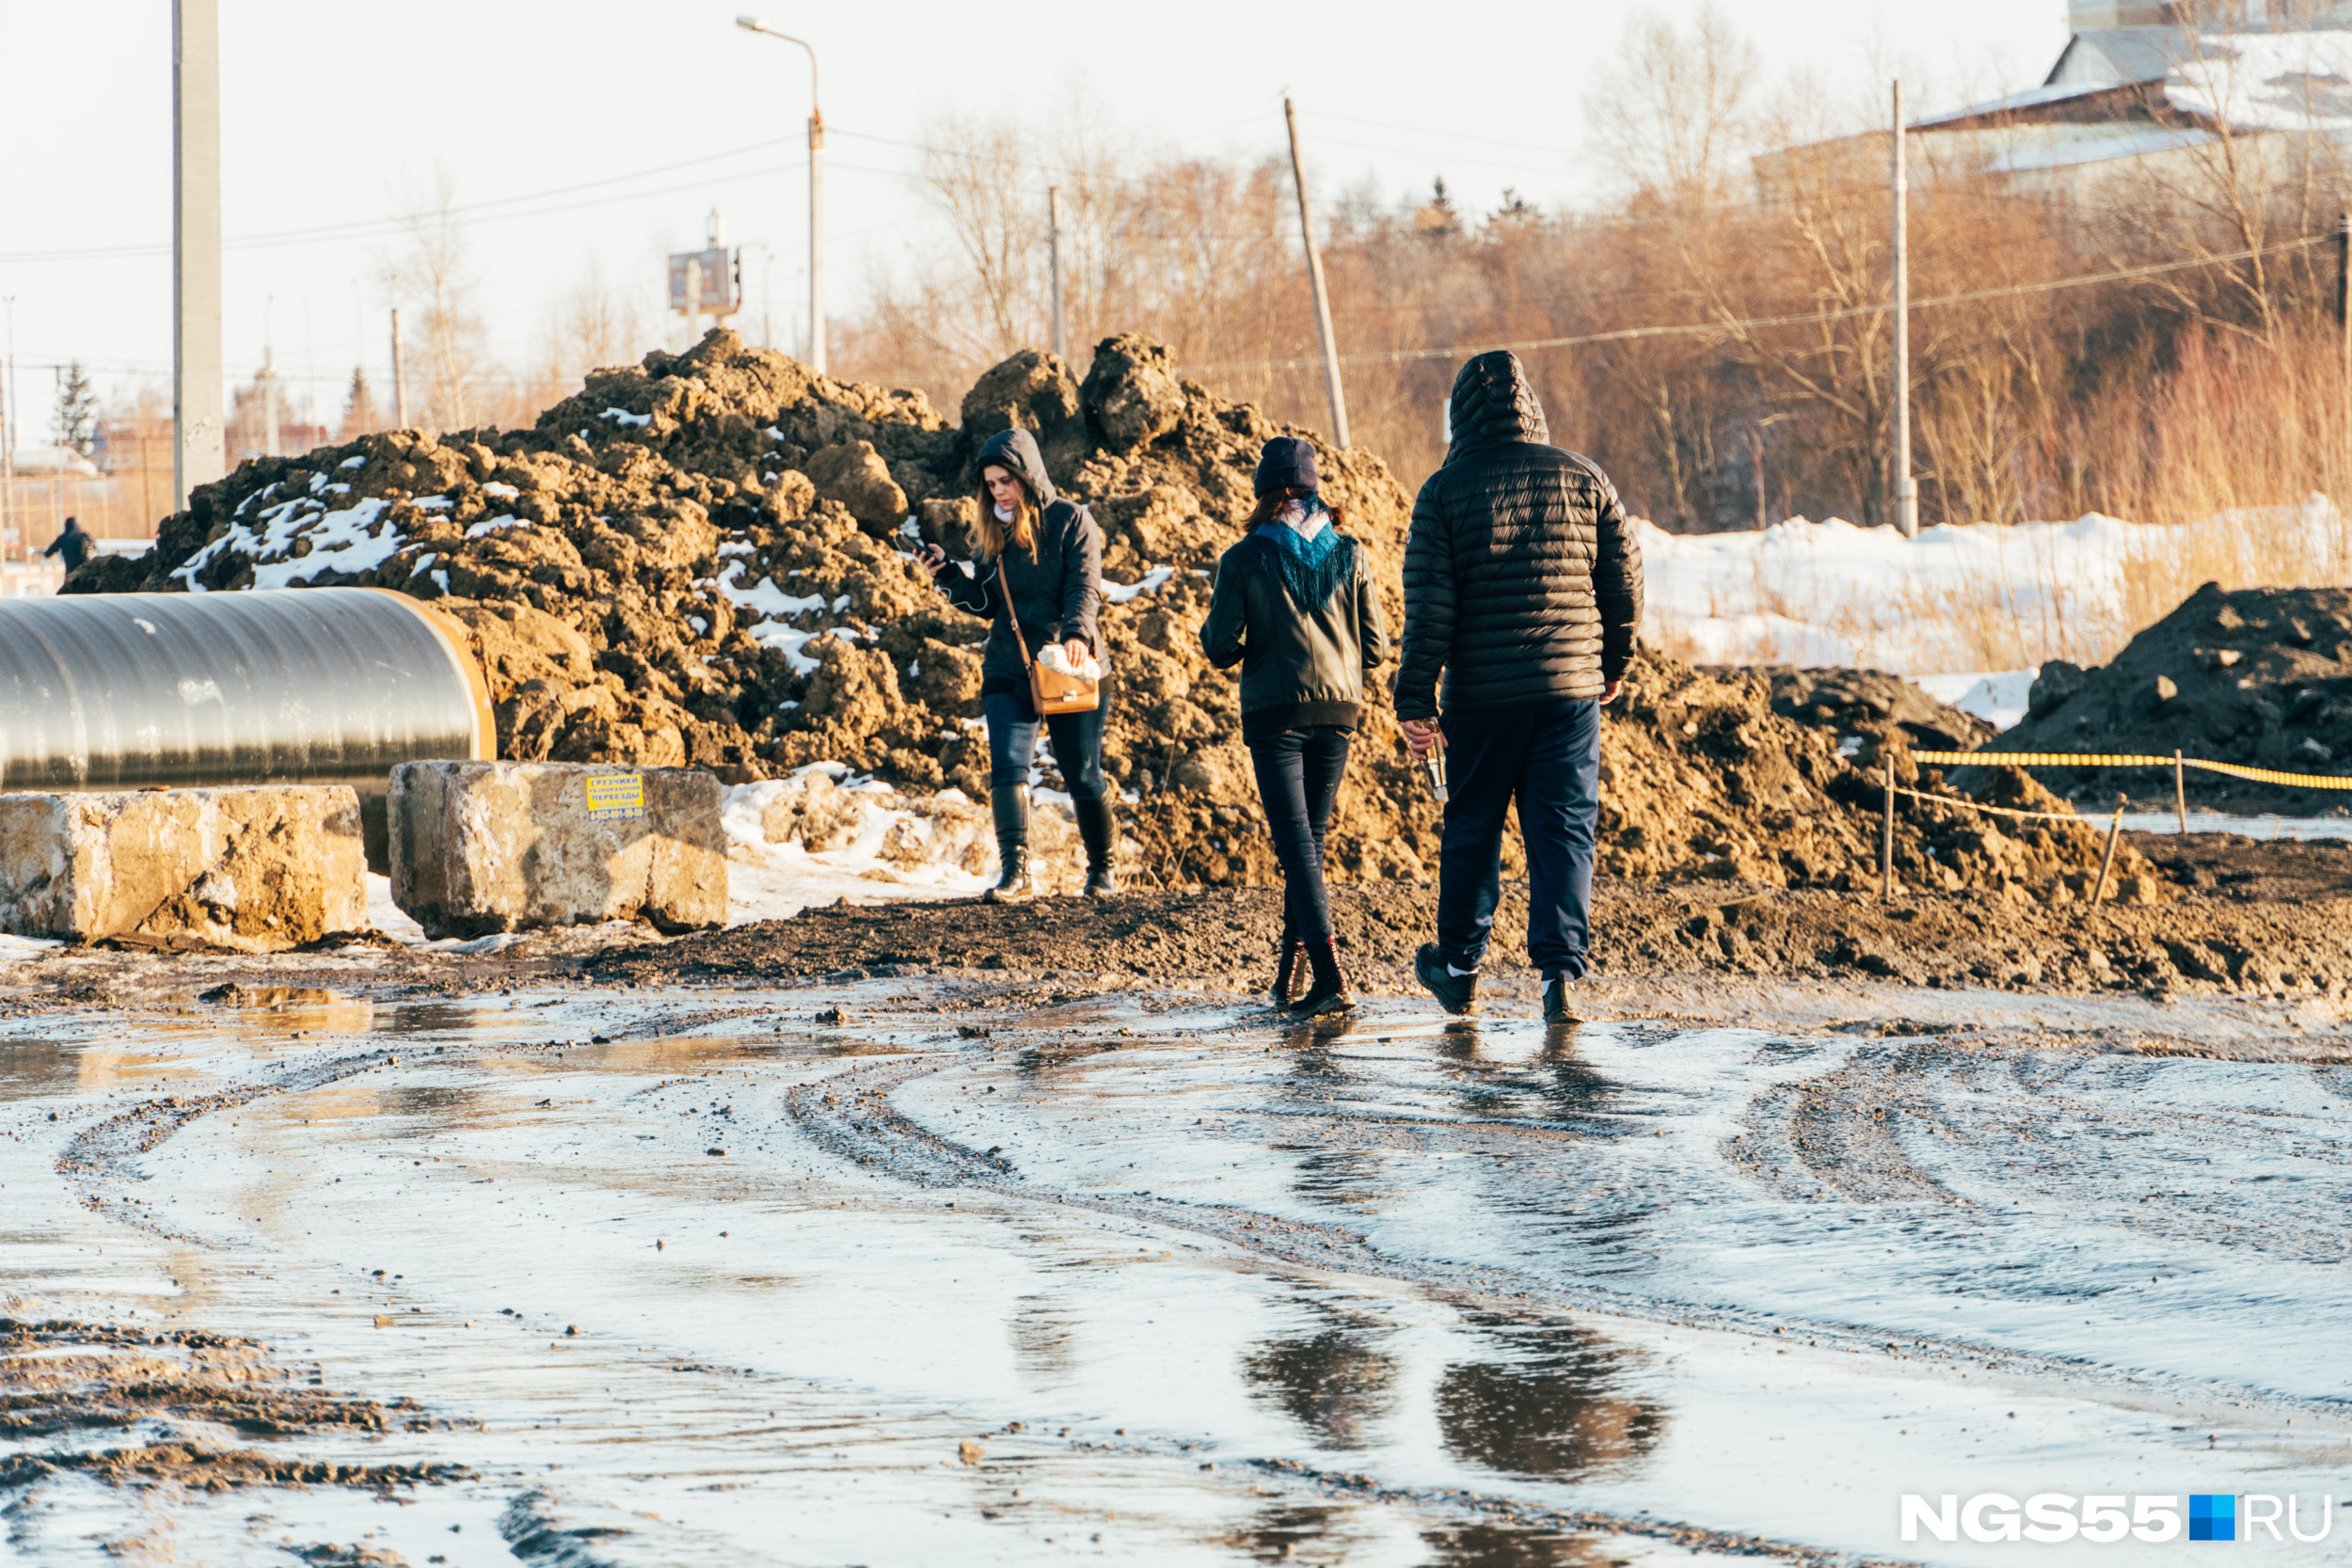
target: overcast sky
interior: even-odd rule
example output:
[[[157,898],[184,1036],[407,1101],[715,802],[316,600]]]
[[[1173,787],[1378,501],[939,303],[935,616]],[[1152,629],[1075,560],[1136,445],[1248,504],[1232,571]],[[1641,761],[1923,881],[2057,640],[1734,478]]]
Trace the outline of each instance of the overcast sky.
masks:
[[[836,312],[855,309],[862,278],[919,240],[926,220],[911,176],[928,123],[942,111],[1010,111],[1043,120],[1078,92],[1146,144],[1199,153],[1278,150],[1282,91],[1295,96],[1314,177],[1327,190],[1370,179],[1401,199],[1442,174],[1470,212],[1490,207],[1504,185],[1550,204],[1592,199],[1582,146],[1587,106],[1639,6],[1628,0],[1470,0],[1441,7],[1200,0],[1181,8],[1061,0],[794,4],[792,0],[408,1],[361,6],[318,0],[222,0],[226,350],[232,381],[247,377],[270,341],[292,388],[314,388],[330,420],[355,361],[381,384],[386,355],[385,221],[446,167],[461,205],[482,205],[468,232],[501,353],[527,354],[555,296],[595,266],[656,301],[664,253],[697,243],[711,206],[724,210],[731,243],[773,245],[747,251],[748,335],[757,340],[763,293],[772,296],[779,341],[804,289],[805,197],[800,143],[810,93],[804,55],[731,25],[750,6],[818,47],[828,127],[829,269]],[[170,92],[169,0],[0,0],[1,298],[10,298],[25,444],[46,441],[54,361],[81,357],[109,393],[169,380]],[[2063,0],[1721,0],[1777,73],[1811,69],[1858,103],[1899,70],[1929,108],[2039,82],[2065,40]],[[1684,21],[1695,7],[1667,2],[1645,8]]]

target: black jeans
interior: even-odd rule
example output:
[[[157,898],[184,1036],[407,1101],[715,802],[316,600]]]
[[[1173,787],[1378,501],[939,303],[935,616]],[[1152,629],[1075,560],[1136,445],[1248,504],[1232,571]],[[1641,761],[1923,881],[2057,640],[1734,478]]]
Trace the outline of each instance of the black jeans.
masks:
[[[1581,978],[1586,972],[1598,796],[1599,704],[1588,700],[1443,716],[1450,792],[1443,827],[1438,918],[1438,943],[1453,969],[1476,969],[1488,943],[1501,881],[1500,851],[1509,808],[1516,797],[1529,873],[1529,958],[1546,977]]]
[[[1104,681],[1100,705],[1091,711],[1047,716],[1041,721],[1051,738],[1054,762],[1063,776],[1066,791],[1075,801],[1100,799],[1105,791],[1101,761],[1104,728],[1111,693],[1109,681]],[[1041,719],[1026,693],[987,692],[982,698],[990,742],[992,788],[1027,784],[1035,754]]]
[[[1336,725],[1279,731],[1248,743],[1275,851],[1285,875],[1285,942],[1327,942],[1331,936],[1329,903],[1323,872],[1324,842],[1352,744],[1352,731]]]

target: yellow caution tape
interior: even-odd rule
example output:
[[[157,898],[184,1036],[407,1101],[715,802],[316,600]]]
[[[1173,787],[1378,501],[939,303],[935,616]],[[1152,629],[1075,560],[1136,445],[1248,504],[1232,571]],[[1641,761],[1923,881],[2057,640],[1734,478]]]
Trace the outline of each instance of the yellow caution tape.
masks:
[[[2323,790],[2352,790],[2352,777],[2300,774],[2193,758],[2147,755],[1915,752],[1910,754],[1921,764],[1941,765],[2096,768],[2169,768],[2175,766],[2221,774],[2250,782]]]

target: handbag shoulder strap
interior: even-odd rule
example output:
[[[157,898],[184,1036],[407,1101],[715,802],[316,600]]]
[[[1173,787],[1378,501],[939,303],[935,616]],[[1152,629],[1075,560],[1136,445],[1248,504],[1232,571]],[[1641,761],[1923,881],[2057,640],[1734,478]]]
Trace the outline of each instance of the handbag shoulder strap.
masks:
[[[998,578],[1009,622],[1025,666],[1031,662],[1014,605],[1009,578],[1005,573],[1003,556],[998,559]]]

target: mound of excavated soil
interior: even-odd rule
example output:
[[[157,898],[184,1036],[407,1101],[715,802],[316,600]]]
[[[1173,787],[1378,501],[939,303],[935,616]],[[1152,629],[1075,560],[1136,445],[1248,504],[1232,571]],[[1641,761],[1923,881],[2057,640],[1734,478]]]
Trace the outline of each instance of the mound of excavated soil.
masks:
[[[2331,775],[2352,771],[2352,589],[2254,589],[2228,592],[2207,583],[2164,619],[2137,634],[2108,666],[2088,670],[2061,661],[2045,665],[2031,690],[2027,719],[1991,744],[2000,752],[2185,755],[2295,772]],[[2302,811],[2344,809],[2352,800],[2328,792],[2284,790],[2192,771],[2186,782],[2192,802]],[[2104,799],[2121,790],[2140,800],[2171,802],[2171,780],[2159,770],[2044,769],[2041,776],[2075,798]]]
[[[979,441],[1014,422],[1036,430],[1056,479],[1103,522],[1109,602],[1102,620],[1117,681],[1104,770],[1124,795],[1130,878],[1142,886],[1263,884],[1278,879],[1239,734],[1234,676],[1208,668],[1196,643],[1216,558],[1240,536],[1257,451],[1278,432],[1316,438],[1175,378],[1166,348],[1136,337],[1104,341],[1082,387],[1054,356],[1026,350],[979,379],[951,427],[918,394],[834,381],[717,330],[690,352],[599,372],[527,432],[387,433],[296,457],[251,460],[196,495],[144,559],[94,561],[71,585],[81,593],[367,584],[441,602],[470,628],[495,704],[504,757],[711,768],[738,784],[835,760],[914,793],[985,793],[986,746],[977,700],[983,623],[949,610],[906,559],[920,540],[964,547]],[[1730,878],[1770,886],[1847,886],[1876,876],[1877,761],[1923,741],[1953,746],[1980,737],[1970,721],[1898,679],[1872,673],[1700,671],[1645,655],[1606,732],[1602,868],[1646,878]],[[1342,879],[1420,879],[1435,865],[1438,811],[1384,711],[1364,725],[1329,848]],[[1990,836],[1941,807],[1905,805],[1898,864],[1906,881],[2063,896],[2096,869],[2096,847],[2078,832]],[[1387,584],[1397,584],[1410,499],[1375,457],[1316,443],[1326,487]],[[2154,884],[2135,857],[2121,869]]]

